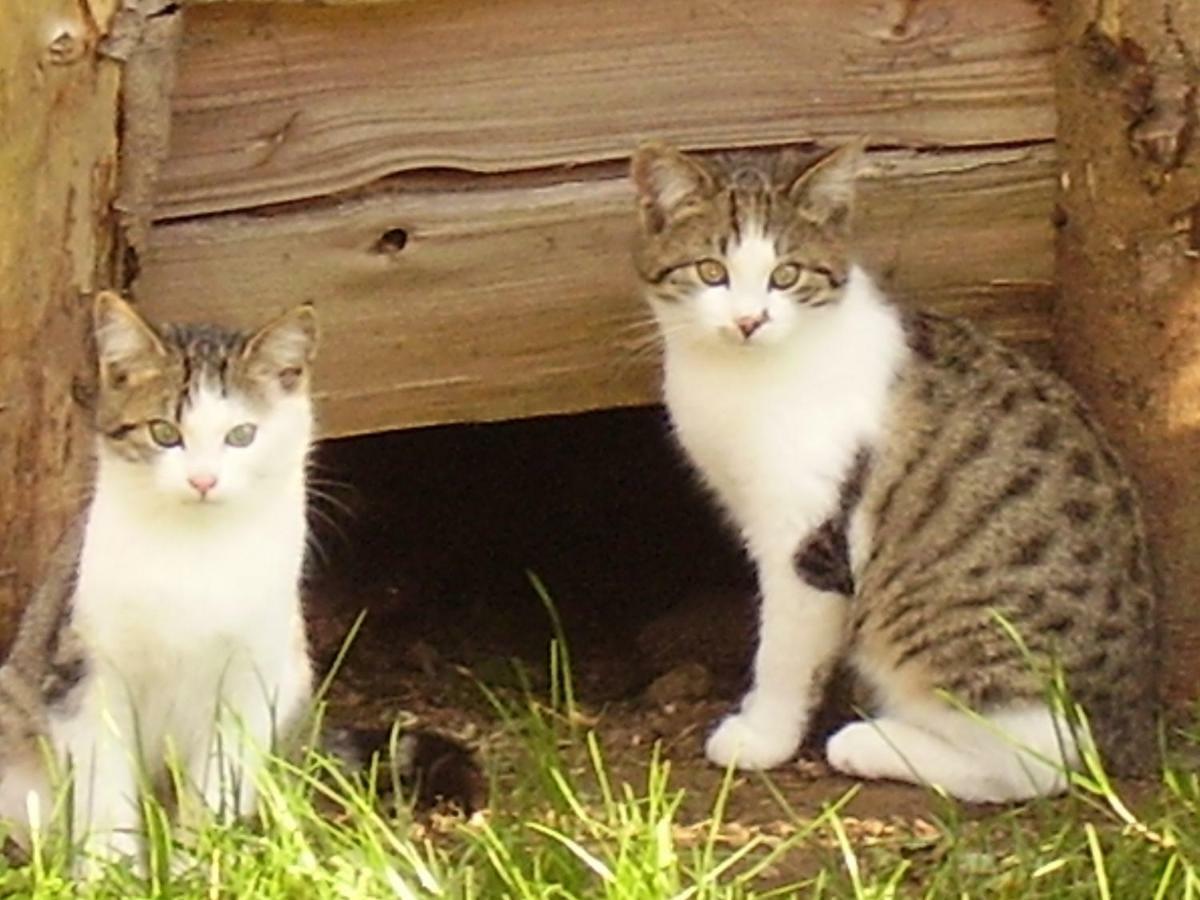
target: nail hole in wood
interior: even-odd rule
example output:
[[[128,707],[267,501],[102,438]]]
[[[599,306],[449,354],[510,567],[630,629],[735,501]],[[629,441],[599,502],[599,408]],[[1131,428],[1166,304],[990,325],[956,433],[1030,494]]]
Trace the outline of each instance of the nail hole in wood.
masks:
[[[407,231],[403,228],[393,228],[384,232],[375,243],[374,249],[377,253],[390,255],[400,252],[406,246],[408,238]]]

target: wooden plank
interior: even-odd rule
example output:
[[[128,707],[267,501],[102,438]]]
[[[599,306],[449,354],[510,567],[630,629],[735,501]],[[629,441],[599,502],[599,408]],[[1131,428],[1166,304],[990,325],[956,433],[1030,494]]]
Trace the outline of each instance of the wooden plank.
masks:
[[[869,133],[877,144],[922,147],[1013,143],[1053,138],[1052,62],[1056,36],[1042,5],[1022,0],[924,0],[920,3],[873,0],[737,0],[592,0],[583,3],[558,0],[427,0],[417,3],[339,7],[223,3],[190,9],[174,99],[172,150],[160,183],[158,216],[169,219],[342,192],[394,173],[433,166],[492,172],[620,159],[639,139],[657,135],[691,148],[770,145]]]
[[[228,5],[237,4],[303,4],[312,5],[314,0],[186,0],[189,7],[193,7],[220,4]],[[380,5],[401,2],[420,2],[420,0],[316,0],[322,6]]]
[[[231,214],[156,226],[136,293],[152,314],[170,318],[210,318],[249,323],[304,299],[317,303],[326,333],[317,380],[321,391],[323,431],[328,436],[463,420],[493,420],[649,402],[657,397],[657,359],[631,268],[632,191],[625,177],[606,177],[530,187],[517,178],[479,178],[439,189],[420,179],[390,181],[386,190],[347,201],[280,210],[274,214]],[[876,172],[865,180],[860,229],[866,258],[902,299],[972,316],[1005,335],[1036,344],[1047,337],[1052,288],[1052,236],[1049,222],[1054,182],[1054,149],[1047,145],[1024,150],[896,151],[874,154]],[[403,250],[380,251],[380,236],[399,227],[408,235]]]
[[[95,58],[97,48],[117,4],[114,0],[8,0],[0,33],[0,178],[4,201],[0,206],[0,460],[4,478],[0,498],[0,644],[12,633],[13,624],[65,522],[74,514],[86,494],[82,464],[90,447],[71,410],[70,383],[80,361],[85,296],[104,277],[109,245],[108,210],[115,186],[118,65]]]

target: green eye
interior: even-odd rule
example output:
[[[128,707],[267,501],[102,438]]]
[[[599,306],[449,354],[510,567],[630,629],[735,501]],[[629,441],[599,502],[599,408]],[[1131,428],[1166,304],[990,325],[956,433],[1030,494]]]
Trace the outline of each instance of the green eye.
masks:
[[[695,264],[697,273],[701,281],[710,286],[719,286],[728,283],[728,273],[724,264],[714,259],[702,259]]]
[[[796,285],[800,278],[801,272],[800,267],[791,263],[785,263],[776,267],[771,274],[770,279],[770,285],[772,289],[784,290],[788,289]]]
[[[177,426],[167,420],[157,419],[148,422],[148,428],[151,439],[159,446],[165,448],[172,448],[182,445],[183,439],[180,431]]]
[[[226,434],[225,439],[226,444],[233,447],[242,448],[249,446],[253,441],[256,435],[257,427],[252,423],[245,423],[237,425]]]

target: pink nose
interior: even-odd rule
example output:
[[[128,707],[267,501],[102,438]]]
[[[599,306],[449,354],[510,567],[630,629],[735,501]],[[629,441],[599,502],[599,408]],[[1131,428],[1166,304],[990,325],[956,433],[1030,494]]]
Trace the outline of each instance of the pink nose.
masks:
[[[215,487],[217,483],[217,479],[214,475],[208,474],[188,476],[188,483],[199,493],[202,498]]]
[[[754,332],[758,330],[767,320],[767,314],[764,312],[756,316],[742,316],[735,319],[735,324],[746,339],[750,338]]]

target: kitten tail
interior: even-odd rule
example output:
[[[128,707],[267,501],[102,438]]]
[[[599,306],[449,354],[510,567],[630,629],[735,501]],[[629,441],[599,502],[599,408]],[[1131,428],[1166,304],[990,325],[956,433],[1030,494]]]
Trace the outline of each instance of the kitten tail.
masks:
[[[443,802],[457,806],[468,816],[486,805],[486,785],[484,775],[469,748],[453,738],[428,730],[403,730],[391,728],[327,728],[322,732],[321,748],[353,771],[366,771],[376,759],[380,766],[379,791],[387,794],[397,783],[419,808],[429,808]]]

